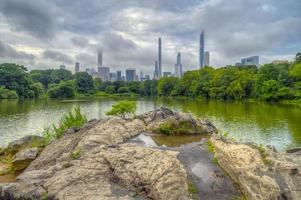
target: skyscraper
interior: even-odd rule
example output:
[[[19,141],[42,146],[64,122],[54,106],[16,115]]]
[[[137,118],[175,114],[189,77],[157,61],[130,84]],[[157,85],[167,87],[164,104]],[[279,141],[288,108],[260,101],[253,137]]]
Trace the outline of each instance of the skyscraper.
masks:
[[[126,81],[130,82],[135,80],[136,76],[136,69],[126,69]]]
[[[210,66],[210,55],[209,51],[205,51],[205,57],[204,62],[204,66]]]
[[[156,60],[155,64],[154,77],[154,79],[158,79],[159,77],[158,63]]]
[[[98,68],[102,67],[103,65],[102,52],[99,48],[98,53],[98,61],[97,59],[98,63]],[[98,71],[99,71],[99,70],[98,69]]]
[[[75,64],[75,73],[79,73],[80,64],[81,63],[77,62]]]
[[[182,75],[182,70],[181,57],[181,53],[178,53],[177,56],[177,61],[175,65],[175,76],[177,77],[181,77]]]
[[[250,56],[252,57],[242,58],[241,60],[241,64],[244,65],[254,65],[259,66],[259,56]]]
[[[158,41],[158,78],[161,78],[162,76],[162,55],[161,42],[161,38],[159,38]]]
[[[117,81],[121,81],[122,79],[122,71],[117,71]]]
[[[204,31],[203,29],[200,35],[199,52],[199,66],[201,69],[204,65],[204,48],[205,50],[204,45]]]
[[[98,70],[99,75],[102,80],[105,81],[109,81],[110,79],[110,68],[108,67],[99,67]]]

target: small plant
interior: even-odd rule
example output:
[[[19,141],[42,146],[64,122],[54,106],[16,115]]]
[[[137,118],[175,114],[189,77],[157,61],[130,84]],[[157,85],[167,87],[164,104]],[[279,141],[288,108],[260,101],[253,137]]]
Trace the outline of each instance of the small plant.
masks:
[[[168,135],[175,135],[172,133],[174,133],[173,129],[173,125],[170,123],[166,123],[168,122],[160,124],[157,130],[157,132]]]
[[[45,143],[46,145],[50,143],[53,140],[62,137],[67,130],[72,127],[78,127],[78,128],[84,125],[87,121],[87,120],[86,116],[82,114],[79,107],[75,107],[73,111],[68,112],[68,114],[67,114],[61,118],[60,122],[58,127],[54,125],[53,126],[44,128],[43,136],[44,136]]]
[[[270,165],[272,164],[271,160],[268,159],[268,154],[266,148],[261,144],[258,146],[258,150],[262,157],[263,163],[266,165]]]
[[[203,133],[200,127],[195,127],[192,123],[192,122],[186,120],[182,120],[180,121],[170,121],[162,123],[159,126],[156,130],[154,130],[155,132],[168,135],[177,135],[186,134],[190,135]]]
[[[218,160],[214,155],[212,162],[213,164],[218,165],[219,164]]]
[[[135,115],[136,109],[137,109],[137,105],[136,101],[132,101],[125,100],[121,101],[120,101],[113,105],[112,104],[112,108],[109,112],[105,113],[108,115],[119,116],[123,118],[123,119],[129,114]]]
[[[81,149],[82,148],[78,147],[73,151],[72,151],[70,155],[71,159],[76,160],[74,159],[78,159],[81,155]]]
[[[232,200],[248,200],[243,196],[235,196],[230,199]]]
[[[208,152],[214,153],[215,152],[215,148],[214,145],[210,139],[208,140],[207,141],[207,146]]]
[[[191,194],[197,194],[198,193],[198,189],[194,183],[190,181],[188,181],[188,192]]]

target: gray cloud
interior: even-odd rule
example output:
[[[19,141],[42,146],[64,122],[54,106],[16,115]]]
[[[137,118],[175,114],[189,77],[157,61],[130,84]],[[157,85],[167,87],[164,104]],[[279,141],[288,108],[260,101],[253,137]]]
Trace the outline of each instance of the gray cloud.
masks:
[[[37,37],[42,39],[49,38],[53,38],[55,31],[55,16],[52,12],[52,7],[47,1],[41,0],[25,0],[27,1],[19,0],[2,0],[0,4],[0,10],[4,18],[10,25],[14,30],[20,31],[24,31]]]
[[[72,64],[73,62],[73,61],[72,57],[59,51],[49,50],[45,50],[42,55],[42,57],[46,59],[50,59],[54,61],[62,62],[66,64]]]
[[[82,47],[83,48],[88,46],[89,44],[89,40],[83,37],[73,37],[71,40],[74,45],[80,47]]]
[[[35,58],[34,55],[26,53],[27,52],[18,51],[9,45],[4,43],[0,41],[0,58],[5,59],[22,59],[33,60]]]

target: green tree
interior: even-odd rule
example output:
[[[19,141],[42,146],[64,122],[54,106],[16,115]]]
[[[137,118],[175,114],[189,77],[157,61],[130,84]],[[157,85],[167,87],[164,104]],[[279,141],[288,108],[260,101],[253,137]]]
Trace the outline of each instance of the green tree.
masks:
[[[105,92],[109,94],[113,94],[117,92],[116,91],[115,87],[116,86],[110,85],[106,87]]]
[[[106,113],[108,115],[119,116],[123,118],[125,118],[126,115],[130,114],[135,115],[135,114],[137,107],[137,103],[135,101],[131,101],[123,100],[124,101],[120,101],[113,105],[112,104],[112,109]]]
[[[31,90],[34,92],[34,96],[37,98],[44,92],[44,88],[42,84],[38,82],[37,83],[33,83],[31,86]]]
[[[76,88],[79,93],[92,93],[90,92],[94,90],[94,84],[92,76],[85,72],[80,72],[75,74],[75,78]]]
[[[7,89],[4,88],[4,86],[0,86],[0,99],[18,99],[18,95],[17,95],[16,91]]]
[[[121,86],[123,87],[119,87],[117,91],[119,93],[125,93],[129,92],[128,87],[126,86]]]
[[[297,80],[301,80],[301,60],[300,63],[295,64],[290,68],[289,72],[289,76]]]
[[[99,77],[96,78],[92,81],[94,81],[94,86],[96,90],[100,90],[101,84],[102,86],[102,82],[101,78],[97,78]]]
[[[158,83],[157,88],[158,95],[163,96],[170,96],[174,90],[177,83],[178,79],[174,77],[164,77],[160,79],[159,79]]]
[[[298,52],[296,55],[295,62],[297,63],[301,63],[301,52]]]
[[[74,81],[70,80],[71,81],[62,81],[58,84],[50,84],[49,87],[49,97],[52,98],[71,98],[75,96],[75,90]]]
[[[59,83],[61,81],[65,81],[73,79],[73,77],[71,71],[64,69],[55,69],[57,70],[52,70],[51,75],[51,83]]]
[[[153,96],[157,95],[157,85],[158,81],[156,80],[148,80],[144,81],[141,85],[141,91],[143,95],[148,96]]]

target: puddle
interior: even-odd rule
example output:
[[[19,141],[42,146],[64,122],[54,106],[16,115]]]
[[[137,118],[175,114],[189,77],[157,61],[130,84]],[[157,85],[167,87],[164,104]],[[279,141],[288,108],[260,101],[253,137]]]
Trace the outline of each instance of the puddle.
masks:
[[[191,143],[195,142],[199,142],[204,138],[207,136],[199,135],[186,135],[176,136],[158,135],[152,135],[152,137],[156,144],[157,144],[160,146],[174,147],[178,147],[182,145]]]

